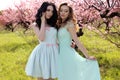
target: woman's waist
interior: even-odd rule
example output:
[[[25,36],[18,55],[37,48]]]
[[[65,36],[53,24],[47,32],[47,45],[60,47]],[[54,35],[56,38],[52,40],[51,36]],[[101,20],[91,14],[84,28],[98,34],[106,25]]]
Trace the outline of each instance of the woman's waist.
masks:
[[[39,40],[40,43],[50,43],[54,44],[57,43],[57,40],[47,40],[41,41]]]
[[[44,42],[40,42],[41,45],[52,46],[57,46],[59,45],[55,42],[48,42],[42,41]]]
[[[71,44],[59,44],[59,47],[63,48],[70,47],[71,47]]]
[[[61,42],[60,40],[59,45],[64,45],[69,46],[73,43],[71,42]]]

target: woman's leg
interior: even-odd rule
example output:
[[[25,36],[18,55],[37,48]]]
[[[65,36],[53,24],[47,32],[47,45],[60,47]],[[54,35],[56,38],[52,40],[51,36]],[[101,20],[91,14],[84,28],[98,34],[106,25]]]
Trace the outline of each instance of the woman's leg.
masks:
[[[50,78],[49,80],[56,80],[51,78]]]
[[[54,80],[56,79],[49,78],[49,79],[37,78],[37,80]]]
[[[51,78],[49,79],[42,79],[45,80],[55,80]]]
[[[37,78],[37,80],[44,80],[41,78]]]

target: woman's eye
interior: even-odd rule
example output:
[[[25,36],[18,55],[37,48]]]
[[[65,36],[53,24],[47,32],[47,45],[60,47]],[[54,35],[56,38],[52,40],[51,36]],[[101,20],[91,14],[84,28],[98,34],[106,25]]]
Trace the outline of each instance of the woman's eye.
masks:
[[[60,10],[60,12],[68,12],[68,10]]]
[[[69,11],[64,11],[67,12]]]
[[[47,9],[47,11],[50,11],[50,9]]]

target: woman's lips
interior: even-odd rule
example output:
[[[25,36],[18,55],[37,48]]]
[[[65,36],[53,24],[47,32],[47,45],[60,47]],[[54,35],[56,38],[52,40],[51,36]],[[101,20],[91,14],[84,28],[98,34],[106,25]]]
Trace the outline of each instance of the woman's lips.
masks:
[[[61,15],[61,17],[64,17],[66,15]]]

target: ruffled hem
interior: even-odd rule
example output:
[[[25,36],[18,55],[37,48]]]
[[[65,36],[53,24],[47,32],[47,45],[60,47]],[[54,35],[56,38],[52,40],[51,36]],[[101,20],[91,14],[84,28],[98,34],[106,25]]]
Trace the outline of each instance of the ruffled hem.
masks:
[[[56,78],[57,76],[57,62],[58,52],[58,48],[56,44],[51,43],[47,44],[49,43],[41,43],[35,47],[32,52],[28,60],[25,70],[26,74],[33,77],[41,77],[45,79],[52,78]]]

